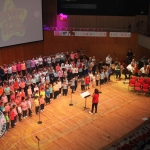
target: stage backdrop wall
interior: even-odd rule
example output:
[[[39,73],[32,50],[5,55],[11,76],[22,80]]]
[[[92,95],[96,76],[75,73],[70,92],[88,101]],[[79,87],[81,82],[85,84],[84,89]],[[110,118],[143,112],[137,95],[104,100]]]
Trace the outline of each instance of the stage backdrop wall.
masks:
[[[50,55],[55,54],[58,52],[64,51],[65,52],[83,48],[85,54],[89,56],[96,56],[96,59],[102,60],[104,61],[107,55],[110,53],[115,61],[114,52],[118,58],[121,59],[125,59],[127,51],[131,48],[133,52],[134,52],[136,56],[135,59],[139,59],[141,56],[145,55],[150,58],[150,50],[138,45],[138,34],[134,33],[132,33],[130,38],[109,37],[109,33],[108,32],[107,37],[84,37],[78,36],[80,37],[74,36],[63,36],[65,37],[59,36],[54,36],[54,32],[52,31],[44,31],[44,41],[32,43],[13,46],[9,47],[1,48],[0,51],[0,63],[1,65],[5,63],[7,64],[10,63],[18,61],[23,60],[41,55]]]
[[[128,16],[96,16],[78,15],[68,15],[68,19],[65,21],[61,21],[59,15],[57,15],[57,27],[61,28],[64,27],[68,27],[83,28],[81,29],[88,28],[100,28],[105,30],[106,28],[109,29],[113,30],[116,29],[116,31],[124,30],[128,30],[128,26],[130,22],[131,25],[131,29],[134,30],[138,30],[144,32],[146,32],[147,27],[148,15],[144,15]],[[140,24],[138,23],[142,21],[144,22]]]

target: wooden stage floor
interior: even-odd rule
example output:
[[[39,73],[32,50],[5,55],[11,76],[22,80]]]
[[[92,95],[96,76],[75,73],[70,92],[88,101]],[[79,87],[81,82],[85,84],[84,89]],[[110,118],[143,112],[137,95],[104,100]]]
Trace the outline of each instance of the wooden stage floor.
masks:
[[[45,106],[45,112],[41,112],[41,118],[42,124],[38,125],[38,116],[33,113],[33,117],[25,119],[14,128],[9,130],[0,140],[0,150],[38,150],[38,145],[37,140],[34,136],[38,136],[40,140],[40,144],[39,146],[40,150],[98,150],[103,149],[103,147],[107,145],[128,133],[134,129],[138,126],[143,123],[142,118],[146,117],[150,117],[150,98],[144,95],[140,95],[128,90],[128,84],[123,84],[123,81],[116,81],[113,76],[111,82],[105,84],[101,86],[102,93],[100,96],[100,101],[98,107],[98,113],[94,115],[95,114],[88,114],[89,110],[83,111],[84,103],[84,99],[82,99],[80,95],[81,92],[79,84],[77,90],[72,96],[73,102],[73,106],[69,106],[71,95],[69,90],[68,96],[61,96],[56,100],[52,100],[50,105]],[[92,98],[90,96],[87,100],[87,107],[91,108],[91,102]],[[94,88],[91,87],[89,91],[92,95]],[[100,85],[98,88],[100,89]]]

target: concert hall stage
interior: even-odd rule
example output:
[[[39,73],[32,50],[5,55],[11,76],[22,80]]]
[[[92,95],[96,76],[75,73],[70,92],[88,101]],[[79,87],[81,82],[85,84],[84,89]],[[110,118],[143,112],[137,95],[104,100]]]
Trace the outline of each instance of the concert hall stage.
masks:
[[[150,117],[150,98],[147,96],[135,93],[132,90],[128,92],[128,84],[123,84],[123,81],[118,81],[117,82],[113,75],[110,82],[103,85],[101,87],[102,94],[100,94],[100,99],[98,107],[98,114],[89,114],[89,109],[84,110],[83,112],[85,101],[81,96],[80,84],[79,82],[77,90],[72,96],[73,106],[69,106],[71,98],[71,91],[69,87],[68,96],[61,96],[55,100],[51,100],[51,104],[45,106],[45,111],[41,113],[41,118],[42,124],[38,124],[38,117],[34,112],[32,117],[29,117],[21,122],[19,122],[15,128],[9,130],[0,140],[0,149],[7,150],[38,150],[38,141],[36,136],[40,139],[39,144],[40,150],[98,150],[106,148],[105,146],[110,145],[111,147],[111,143],[116,140],[127,134],[144,122],[141,118]],[[87,107],[91,108],[91,103],[92,97],[87,97]],[[92,95],[94,88],[90,87],[89,91]],[[98,88],[100,89],[100,85]]]

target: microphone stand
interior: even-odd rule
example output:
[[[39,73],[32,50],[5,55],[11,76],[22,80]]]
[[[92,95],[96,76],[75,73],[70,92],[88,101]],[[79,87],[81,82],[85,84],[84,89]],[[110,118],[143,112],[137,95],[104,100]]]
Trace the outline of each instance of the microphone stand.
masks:
[[[40,139],[36,136],[34,137],[37,139],[38,143],[38,150],[40,150],[40,146],[39,143]]]
[[[73,106],[72,99],[72,90],[71,92],[71,98],[69,106]]]
[[[42,124],[42,121],[40,119],[40,104],[39,107],[39,119],[38,124]]]

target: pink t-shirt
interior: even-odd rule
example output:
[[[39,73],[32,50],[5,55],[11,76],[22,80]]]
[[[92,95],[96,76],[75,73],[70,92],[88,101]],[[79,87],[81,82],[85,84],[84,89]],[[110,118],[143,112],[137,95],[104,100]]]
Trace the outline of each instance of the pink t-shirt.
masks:
[[[7,74],[8,72],[8,68],[4,68],[4,73]]]
[[[14,91],[14,86],[12,85],[10,85],[10,91]]]
[[[73,59],[74,59],[75,55],[76,54],[70,54],[70,58]]]
[[[36,67],[35,66],[35,60],[32,60],[30,61],[31,67],[32,68]]]
[[[27,102],[25,101],[26,102],[21,102],[21,106],[23,111],[26,110],[27,110]]]
[[[8,112],[10,111],[10,106],[8,105],[5,106],[5,111]]]
[[[25,82],[23,81],[20,82],[20,87],[23,88],[25,88]]]
[[[44,104],[44,98],[40,98],[40,104]]]
[[[15,116],[19,115],[18,114],[16,109],[15,108],[13,109],[14,115]]]
[[[10,97],[11,101],[12,99],[15,100],[15,94],[12,94]]]
[[[12,67],[12,72],[17,72],[17,67],[18,66],[14,65]]]
[[[63,76],[63,71],[58,71],[58,76],[61,77]]]
[[[17,71],[21,71],[21,64],[17,64],[16,67],[17,65]]]
[[[28,95],[32,95],[32,90],[30,88],[27,90],[28,94]]]
[[[15,101],[16,105],[19,105],[21,103],[21,99],[18,99],[18,97]]]
[[[8,100],[7,96],[2,96],[1,99],[3,103],[9,102],[8,101]]]

